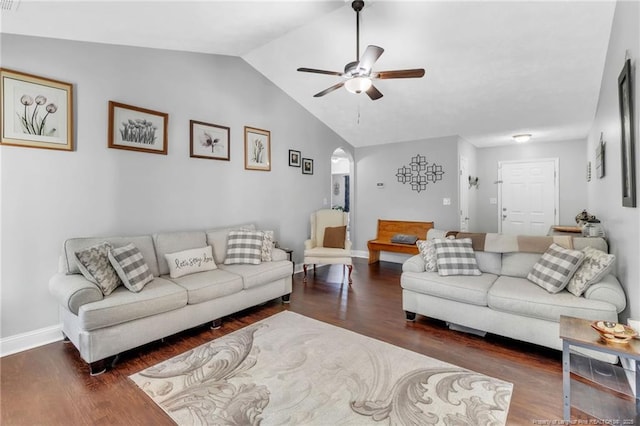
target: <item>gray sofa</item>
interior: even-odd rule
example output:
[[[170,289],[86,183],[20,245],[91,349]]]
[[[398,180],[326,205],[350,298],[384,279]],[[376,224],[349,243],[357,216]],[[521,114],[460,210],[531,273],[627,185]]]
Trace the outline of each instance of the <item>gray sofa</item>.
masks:
[[[541,257],[540,253],[511,251],[502,253],[475,251],[475,257],[482,274],[478,276],[439,276],[438,272],[425,272],[425,262],[420,255],[413,256],[404,263],[401,278],[401,286],[403,290],[403,306],[408,320],[413,320],[419,314],[444,321],[452,325],[470,329],[478,334],[487,332],[555,349],[562,349],[562,343],[559,337],[559,317],[563,315],[595,320],[618,321],[618,315],[626,306],[625,294],[617,278],[609,273],[599,282],[591,285],[582,296],[578,297],[565,290],[552,294],[527,279],[527,274]],[[605,239],[573,237],[573,247],[579,250],[588,245],[606,252],[608,248]]]
[[[218,327],[222,317],[279,297],[288,302],[292,287],[293,266],[284,251],[274,248],[271,261],[253,265],[244,264],[224,265],[228,234],[233,228],[255,229],[253,224],[202,231],[177,232],[129,237],[72,238],[64,242],[59,271],[49,282],[50,291],[59,302],[63,333],[78,349],[81,357],[90,365],[91,375],[105,371],[107,360],[122,352],[211,321]],[[111,243],[114,248],[133,243],[140,251],[154,278],[138,294],[121,286],[106,297],[100,289],[81,274],[76,263],[75,252],[105,241]],[[168,263],[163,255],[211,245],[217,269],[195,273],[177,278],[170,278]]]

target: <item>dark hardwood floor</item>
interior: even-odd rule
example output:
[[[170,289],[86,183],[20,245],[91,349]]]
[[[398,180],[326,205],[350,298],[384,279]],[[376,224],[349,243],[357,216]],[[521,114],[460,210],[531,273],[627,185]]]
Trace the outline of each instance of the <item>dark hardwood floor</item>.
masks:
[[[289,310],[441,360],[513,383],[514,387],[508,418],[508,425],[561,424],[562,414],[562,373],[560,352],[489,335],[484,338],[449,330],[444,323],[419,316],[416,322],[406,322],[402,309],[400,281],[401,265],[385,262],[369,265],[363,259],[356,259],[353,275],[353,285],[341,284],[343,278],[341,266],[318,268],[316,277],[311,271],[307,284],[302,282],[302,274],[295,275],[290,305],[275,301],[233,315],[224,319],[222,327],[217,330],[202,326],[122,354],[114,368],[93,378],[72,344],[58,342],[0,359],[0,421],[1,425],[173,425],[169,417],[128,379],[129,375],[216,338],[284,310]],[[573,415],[589,424],[588,417],[574,409]]]

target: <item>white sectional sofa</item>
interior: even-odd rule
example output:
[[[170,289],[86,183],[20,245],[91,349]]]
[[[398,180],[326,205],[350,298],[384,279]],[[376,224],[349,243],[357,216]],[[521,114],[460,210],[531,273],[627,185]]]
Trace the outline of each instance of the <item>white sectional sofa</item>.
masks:
[[[595,320],[618,321],[618,315],[626,306],[625,294],[617,278],[611,274],[606,275],[602,280],[588,287],[584,294],[578,297],[565,290],[553,294],[528,280],[527,275],[543,254],[520,251],[506,250],[502,252],[475,251],[475,256],[482,275],[474,276],[440,276],[438,272],[425,272],[425,260],[419,254],[410,258],[402,265],[401,285],[403,292],[403,306],[407,320],[415,320],[416,313],[477,331],[491,333],[555,349],[562,349],[562,343],[559,337],[559,317],[563,315]],[[588,246],[607,252],[608,248],[605,240],[601,238],[572,237],[573,248],[579,250]],[[440,236],[434,229],[434,236]],[[430,230],[429,238],[433,238]]]
[[[128,237],[109,237],[75,238],[65,241],[59,271],[49,282],[50,291],[59,302],[63,333],[78,349],[81,357],[90,365],[91,375],[105,371],[107,360],[122,352],[211,321],[217,326],[222,317],[279,297],[286,303],[292,291],[292,278],[293,266],[284,251],[273,248],[272,260],[256,264],[224,265],[229,231],[237,229],[255,229],[254,225],[244,225],[201,231],[177,232]],[[79,250],[107,241],[115,248],[132,243],[138,248],[154,278],[140,292],[133,292],[122,285],[106,297],[98,286],[88,280],[79,271],[75,253]],[[217,269],[171,278],[165,254],[206,247],[211,245]]]

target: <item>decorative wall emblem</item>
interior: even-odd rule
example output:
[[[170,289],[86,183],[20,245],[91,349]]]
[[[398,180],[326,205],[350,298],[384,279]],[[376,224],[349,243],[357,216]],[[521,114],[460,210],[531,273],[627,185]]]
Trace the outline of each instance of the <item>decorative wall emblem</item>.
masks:
[[[426,190],[426,187],[429,182],[434,183],[441,181],[444,173],[442,166],[434,163],[428,163],[426,157],[419,154],[411,158],[411,161],[408,166],[403,166],[399,168],[396,175],[398,182],[411,185],[412,190],[419,192]]]

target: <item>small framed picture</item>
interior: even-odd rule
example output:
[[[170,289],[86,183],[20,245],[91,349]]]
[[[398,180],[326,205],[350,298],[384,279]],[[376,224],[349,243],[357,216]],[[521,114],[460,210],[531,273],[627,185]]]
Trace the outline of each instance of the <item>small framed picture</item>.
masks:
[[[0,95],[2,108],[1,123],[2,134],[0,140],[0,144],[27,147],[73,151],[73,88],[72,84],[6,69],[0,69]]]
[[[313,173],[313,159],[303,158],[302,159],[302,174],[307,174],[312,175]]]
[[[144,152],[166,155],[168,147],[167,126],[168,128],[168,114],[143,108],[133,106],[111,101],[109,101],[109,122],[108,147],[111,148]]]
[[[270,162],[271,154],[270,131],[246,126],[244,128],[245,152],[245,169],[250,170],[271,171],[271,166]]]
[[[195,158],[199,158],[230,161],[230,128],[223,126],[192,120],[190,120],[190,157]]]
[[[289,150],[289,166],[296,167],[301,167],[301,152],[296,150]]]

